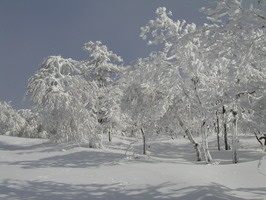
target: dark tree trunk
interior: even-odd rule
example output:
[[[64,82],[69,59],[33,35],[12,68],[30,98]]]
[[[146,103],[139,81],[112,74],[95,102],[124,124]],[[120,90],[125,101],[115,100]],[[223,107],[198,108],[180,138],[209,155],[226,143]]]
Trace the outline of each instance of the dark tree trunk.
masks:
[[[146,155],[146,140],[145,133],[143,129],[144,128],[139,129],[141,130],[143,142],[143,155]]]
[[[254,132],[256,138],[258,142],[259,142],[262,147],[263,145],[263,144],[258,137],[256,132]]]
[[[228,144],[228,137],[227,130],[226,115],[225,117],[226,111],[225,106],[223,106],[223,111],[222,109],[223,116],[223,120],[224,134],[224,138],[225,150],[230,150],[230,148]]]
[[[264,140],[264,146],[266,146],[266,134],[263,135],[265,136],[260,137],[259,140],[265,139]]]
[[[261,144],[263,152],[264,151],[266,151],[266,134],[264,134],[264,136],[259,137],[261,138],[258,137],[256,132],[254,132],[256,138],[259,143]],[[264,143],[260,140],[263,140],[264,139]],[[260,134],[259,130],[258,133]]]
[[[219,152],[220,150],[220,125],[218,111],[216,111],[216,116],[217,120],[216,118],[216,123],[217,137],[217,145]]]
[[[112,140],[112,138],[111,131],[108,131],[108,139],[110,143]]]
[[[236,111],[232,111],[233,117],[234,117],[233,121],[234,129],[232,133],[232,159],[233,163],[236,163],[234,164],[238,163],[238,134],[237,125],[238,121],[237,117],[237,113]]]

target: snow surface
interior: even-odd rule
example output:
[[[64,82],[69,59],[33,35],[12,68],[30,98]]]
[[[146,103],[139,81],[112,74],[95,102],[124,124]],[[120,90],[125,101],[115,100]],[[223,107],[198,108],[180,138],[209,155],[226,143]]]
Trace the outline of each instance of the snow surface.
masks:
[[[253,137],[241,139],[240,164],[231,164],[231,152],[215,151],[215,142],[211,143],[212,155],[216,160],[216,164],[207,165],[202,162],[198,163],[194,161],[195,157],[194,152],[187,140],[181,137],[175,140],[163,140],[150,142],[149,156],[140,156],[141,144],[132,139],[115,137],[111,144],[106,143],[106,148],[102,150],[64,144],[53,144],[46,140],[20,138],[4,136],[0,136],[0,199],[7,200],[92,200],[96,199],[117,200],[149,199],[212,200],[266,199],[266,160],[257,143]]]

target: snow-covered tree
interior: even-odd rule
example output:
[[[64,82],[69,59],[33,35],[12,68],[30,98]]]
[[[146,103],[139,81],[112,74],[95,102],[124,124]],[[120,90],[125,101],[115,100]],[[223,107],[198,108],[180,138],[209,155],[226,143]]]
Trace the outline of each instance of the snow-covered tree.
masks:
[[[33,113],[31,110],[27,109],[23,109],[17,110],[13,109],[10,103],[4,102],[0,102],[0,134],[12,136],[31,138],[46,138],[46,134],[45,131],[38,130],[39,124],[40,126],[38,119],[38,114],[37,113]]]
[[[47,138],[47,133],[41,127],[41,126],[38,113],[34,112],[31,111],[33,110],[27,109],[21,109],[17,111],[20,116],[25,119],[26,123],[24,127],[21,132],[21,136],[23,137],[34,138]]]
[[[227,105],[231,111],[233,119],[234,129],[232,132],[233,138],[232,142],[233,160],[234,164],[238,161],[237,150],[238,140],[237,136],[238,130],[237,124],[241,117],[242,112],[248,112],[250,106],[245,102],[243,105],[243,98],[248,97],[253,102],[262,98],[265,96],[266,74],[265,64],[266,60],[265,58],[266,52],[265,46],[266,42],[265,31],[266,16],[263,7],[257,8],[250,6],[250,8],[244,8],[241,0],[223,0],[216,3],[214,7],[208,9],[204,8],[203,9],[211,23],[204,26],[205,32],[208,39],[207,47],[210,52],[207,58],[213,60],[214,56],[228,60],[228,64],[223,66],[224,70],[220,71],[224,78],[223,91],[223,103]]]
[[[27,92],[33,103],[37,112],[39,113],[43,128],[47,131],[51,139],[57,142],[73,141],[80,142],[90,142],[90,146],[94,147],[101,146],[101,139],[98,134],[97,119],[92,110],[96,102],[95,85],[85,80],[82,73],[82,65],[78,62],[71,59],[65,59],[60,56],[50,56],[42,64],[41,68],[29,80]]]
[[[105,114],[104,121],[100,124],[103,126],[104,132],[108,134],[108,139],[110,143],[112,140],[112,135],[115,134],[121,134],[123,130],[125,130],[128,124],[127,125],[127,120],[125,115],[121,110],[121,102],[123,94],[123,90],[122,90],[119,82],[115,84],[106,88],[107,92],[105,97],[107,100],[106,99],[104,106],[105,110]]]
[[[169,68],[167,68],[167,63],[162,60],[159,55],[155,54],[151,54],[150,57],[144,59],[140,59],[130,68],[125,76],[126,81],[125,90],[121,105],[122,110],[131,119],[133,127],[138,129],[141,133],[143,141],[143,154],[146,154],[146,142],[151,133],[156,131],[152,128],[156,127],[156,122],[163,116],[171,102],[171,97],[170,92],[171,88],[167,88],[167,83],[164,83],[165,79],[163,78],[167,75]]]
[[[89,54],[89,58],[85,61],[83,62],[87,67],[86,72],[90,79],[95,81],[100,88],[105,87],[113,82],[117,77],[118,79],[120,72],[121,74],[121,68],[115,63],[123,62],[122,58],[111,51],[104,45],[99,41],[94,42],[90,41],[91,42],[86,43],[83,48]]]
[[[21,136],[23,128],[26,126],[26,120],[21,116],[18,113],[15,109],[14,110],[10,104],[11,103],[4,102],[0,102],[0,134],[3,135],[17,136]]]
[[[265,18],[264,13],[257,9],[244,9],[241,5],[241,1],[235,0],[223,0],[218,2],[216,7],[212,9],[203,9],[211,23],[197,28],[195,24],[188,24],[184,21],[173,21],[170,17],[172,12],[167,12],[165,8],[158,8],[156,12],[157,16],[156,20],[151,20],[148,25],[142,28],[141,36],[145,39],[149,36],[151,38],[148,44],[164,44],[163,52],[166,60],[176,67],[176,71],[183,82],[175,82],[184,93],[182,94],[187,98],[177,102],[185,103],[183,108],[194,116],[200,123],[203,139],[203,148],[207,162],[211,160],[208,150],[206,132],[206,126],[213,117],[218,108],[225,105],[229,108],[234,126],[232,145],[233,147],[233,162],[237,162],[237,126],[240,115],[238,111],[241,104],[241,97],[245,95],[252,95],[254,91],[259,92],[262,96],[265,95],[265,58]],[[186,113],[181,114],[183,120]]]
[[[123,70],[123,68],[117,64],[123,61],[122,58],[111,51],[104,45],[100,41],[92,42],[90,41],[83,46],[84,50],[89,53],[89,58],[82,63],[86,66],[86,72],[85,70],[86,77],[90,82],[95,82],[98,87],[97,92],[97,96],[98,100],[95,109],[97,115],[98,121],[101,125],[103,129],[109,136],[109,141],[111,141],[111,132],[115,130],[114,128],[119,126],[117,124],[123,124],[122,118],[123,118],[119,110],[119,103],[121,95],[121,90],[117,85],[117,81],[120,77]]]
[[[162,52],[164,54],[163,59],[169,63],[172,68],[170,76],[167,77],[167,81],[172,84],[171,88],[175,88],[174,91],[175,98],[180,99],[175,101],[184,104],[181,106],[177,104],[172,106],[172,112],[180,113],[176,119],[183,119],[183,120],[178,122],[184,127],[184,118],[188,120],[186,123],[188,124],[196,122],[195,118],[200,119],[201,123],[197,123],[198,129],[202,129],[203,143],[203,148],[207,162],[211,162],[212,159],[208,150],[206,131],[209,109],[211,101],[210,97],[210,93],[217,91],[215,85],[216,77],[210,77],[210,66],[207,59],[206,61],[201,52],[201,41],[198,34],[197,28],[195,24],[188,24],[184,21],[173,21],[170,17],[172,12],[167,12],[166,8],[158,8],[156,11],[157,16],[155,20],[151,20],[148,25],[142,28],[141,36],[145,39],[150,35],[150,40],[147,44],[157,44],[161,43],[165,46]],[[198,150],[198,145],[194,140],[190,140]],[[188,138],[193,138],[191,133]],[[186,134],[189,133],[185,127]],[[176,106],[173,112],[174,106]]]

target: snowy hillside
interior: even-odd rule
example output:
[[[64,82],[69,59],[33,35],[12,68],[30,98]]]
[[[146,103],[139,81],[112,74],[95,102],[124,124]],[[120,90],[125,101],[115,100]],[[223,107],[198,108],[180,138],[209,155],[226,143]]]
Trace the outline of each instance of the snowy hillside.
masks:
[[[150,142],[147,156],[141,156],[141,144],[130,139],[114,138],[113,144],[105,144],[106,148],[102,150],[92,149],[84,147],[74,147],[69,144],[54,145],[47,140],[33,139],[28,139],[4,136],[0,136],[0,199],[7,200],[68,200],[72,199],[83,200],[106,199],[110,200],[153,199],[174,199],[189,200],[226,199],[230,200],[247,199],[266,199],[266,161],[255,139],[245,137],[245,140],[241,140],[240,160],[239,164],[231,164],[231,151],[214,151],[215,144],[210,144],[216,164],[196,163],[194,153],[186,139],[167,140]]]

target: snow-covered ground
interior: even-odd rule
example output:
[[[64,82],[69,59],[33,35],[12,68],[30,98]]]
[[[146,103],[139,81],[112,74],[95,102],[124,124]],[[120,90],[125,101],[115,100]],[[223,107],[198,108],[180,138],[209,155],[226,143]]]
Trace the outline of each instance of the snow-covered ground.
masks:
[[[241,140],[240,163],[231,165],[231,152],[216,151],[214,142],[210,144],[213,156],[216,160],[216,164],[207,165],[195,162],[194,152],[187,140],[183,138],[150,142],[149,156],[140,156],[141,144],[129,139],[115,137],[112,144],[105,144],[106,148],[102,150],[79,147],[74,147],[69,144],[52,144],[46,140],[18,138],[5,136],[0,136],[0,200],[92,200],[96,199],[121,200],[129,200],[133,199],[146,200],[150,199],[211,200],[266,199],[266,162],[256,140],[252,137]]]

